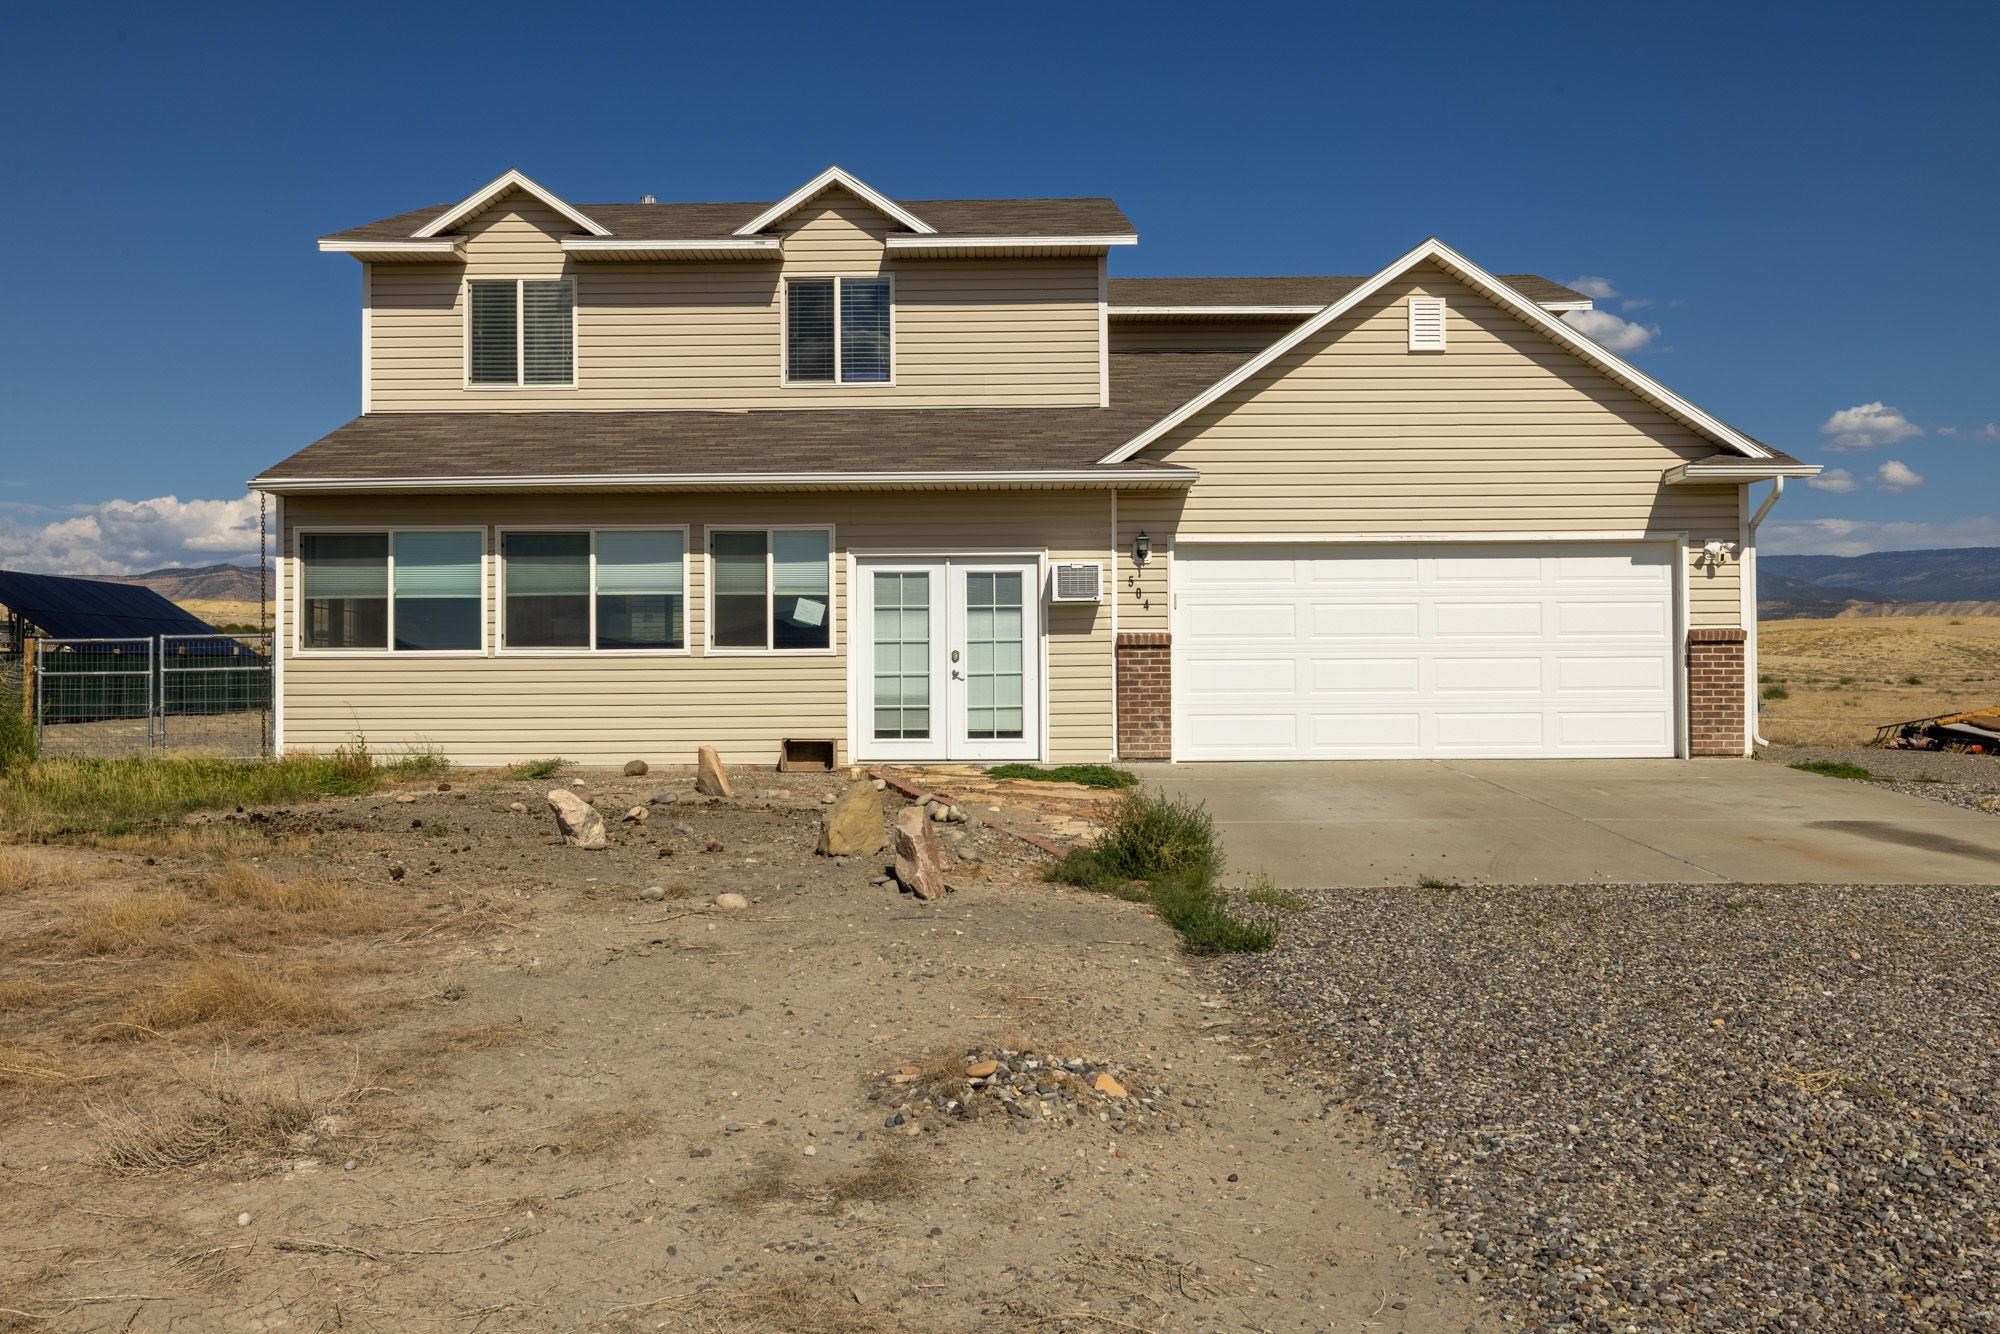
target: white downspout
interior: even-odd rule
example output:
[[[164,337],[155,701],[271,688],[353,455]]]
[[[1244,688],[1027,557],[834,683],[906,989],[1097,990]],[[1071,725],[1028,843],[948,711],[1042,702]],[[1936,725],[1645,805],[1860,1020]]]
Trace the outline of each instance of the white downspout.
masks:
[[[1757,573],[1756,536],[1760,524],[1783,493],[1786,479],[1782,476],[1773,477],[1773,489],[1745,524],[1742,577],[1747,583],[1745,602],[1747,611],[1746,674],[1746,693],[1749,699],[1750,734],[1754,745],[1767,746],[1771,743],[1759,731],[1758,691]]]

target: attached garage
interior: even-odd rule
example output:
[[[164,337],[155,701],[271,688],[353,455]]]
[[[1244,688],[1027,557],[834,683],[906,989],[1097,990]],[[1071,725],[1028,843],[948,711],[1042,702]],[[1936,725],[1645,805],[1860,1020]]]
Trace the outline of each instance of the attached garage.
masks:
[[[1678,541],[1590,542],[1184,545],[1173,562],[1174,757],[1180,761],[1456,757],[1672,757],[1678,751]]]

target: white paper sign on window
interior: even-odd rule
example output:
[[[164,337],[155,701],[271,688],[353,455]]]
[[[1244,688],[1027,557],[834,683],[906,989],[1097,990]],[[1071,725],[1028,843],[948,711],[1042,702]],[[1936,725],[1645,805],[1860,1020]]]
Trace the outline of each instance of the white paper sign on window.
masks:
[[[799,598],[796,603],[791,619],[798,625],[816,627],[824,623],[827,608],[824,602],[808,598]]]

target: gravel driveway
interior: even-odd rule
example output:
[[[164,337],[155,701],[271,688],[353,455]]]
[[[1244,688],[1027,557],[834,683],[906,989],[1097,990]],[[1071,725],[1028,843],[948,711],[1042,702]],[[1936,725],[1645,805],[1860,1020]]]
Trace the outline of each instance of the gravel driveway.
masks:
[[[2000,756],[1936,751],[1893,750],[1878,748],[1788,747],[1772,746],[1758,751],[1759,759],[1790,765],[1816,761],[1854,764],[1872,772],[1876,786],[1966,808],[2000,815]]]
[[[1533,1325],[1593,1328],[1996,1328],[2000,1314],[2000,887],[1669,886],[1320,890],[1289,915],[1279,949],[1226,964],[1238,981],[1274,1000],[1323,1058],[1330,1083],[1370,1117],[1421,1199],[1439,1213],[1454,1265],[1482,1293]]]

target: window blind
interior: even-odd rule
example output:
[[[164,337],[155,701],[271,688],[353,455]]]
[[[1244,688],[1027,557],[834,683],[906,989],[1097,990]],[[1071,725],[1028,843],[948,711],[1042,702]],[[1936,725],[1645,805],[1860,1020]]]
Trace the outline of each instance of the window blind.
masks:
[[[350,534],[320,533],[300,535],[300,556],[303,567],[302,595],[307,599],[386,598],[388,541],[386,533]]]
[[[840,349],[840,380],[846,383],[886,383],[891,379],[890,281],[885,278],[843,278],[839,285]]]
[[[829,569],[828,564],[829,552],[828,535],[823,531],[781,531],[772,533],[774,591],[779,596],[807,595],[824,598],[828,591]]]
[[[755,595],[761,599],[767,591],[765,534],[760,531],[717,533],[713,539],[715,594],[723,596]]]
[[[835,282],[831,278],[818,279],[795,279],[787,281],[787,346],[786,375],[791,381],[828,382],[835,380],[834,334]]]
[[[480,532],[398,532],[395,537],[395,593],[398,600],[432,598],[476,598],[480,595],[483,540]]]
[[[569,385],[573,380],[573,288],[567,280],[525,281],[521,285],[525,362],[524,383]]]
[[[469,284],[471,316],[469,381],[475,384],[518,384],[518,283],[509,281],[474,281]]]
[[[505,536],[505,585],[508,598],[586,596],[589,590],[589,534],[577,533],[512,533]]]
[[[626,595],[681,594],[683,586],[683,536],[678,532],[604,531],[597,535],[597,590],[600,595]]]

